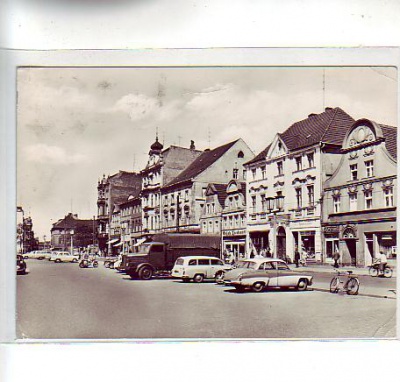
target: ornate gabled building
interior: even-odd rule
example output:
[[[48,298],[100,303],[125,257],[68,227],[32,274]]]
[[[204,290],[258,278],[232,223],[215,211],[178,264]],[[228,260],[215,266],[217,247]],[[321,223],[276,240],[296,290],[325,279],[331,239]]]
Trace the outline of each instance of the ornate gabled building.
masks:
[[[120,209],[120,217],[121,235],[122,249],[124,253],[129,252],[133,252],[133,247],[138,241],[142,235],[142,218],[141,199],[139,195],[131,194],[126,201],[119,205]]]
[[[255,155],[241,138],[234,141],[218,147],[212,150],[206,150],[184,170],[161,189],[162,203],[162,211],[161,218],[164,232],[179,232],[200,233],[200,219],[202,211],[206,201],[206,194],[207,188],[210,183],[228,183],[232,178],[238,181],[243,181],[245,176],[245,172],[243,164]]]
[[[98,209],[97,217],[98,223],[98,229],[97,236],[99,247],[102,252],[112,250],[111,245],[116,244],[116,240],[110,243],[110,224],[115,206],[126,201],[130,194],[139,194],[142,184],[142,180],[140,174],[134,172],[120,171],[119,172],[106,178],[104,174],[97,187],[98,193],[97,205]]]
[[[204,204],[201,211],[200,218],[200,234],[221,234],[222,229],[221,225],[223,220],[221,219],[226,197],[227,196],[226,191],[227,184],[211,183],[207,186],[205,193],[205,199]]]
[[[354,122],[353,118],[339,108],[326,108],[324,112],[319,114],[311,114],[304,120],[295,123],[282,133],[276,135],[272,142],[252,160],[245,164],[247,171],[247,253],[269,250],[274,256],[285,259],[293,259],[295,247],[308,254],[315,261],[322,261],[321,214],[322,183],[332,175],[340,160],[340,151],[343,139]]]
[[[186,148],[175,146],[171,146],[164,150],[162,145],[156,136],[156,141],[151,145],[148,162],[145,168],[141,171],[142,183],[141,199],[142,209],[142,218],[143,234],[152,234],[164,231],[163,230],[160,213],[161,209],[161,188],[170,182],[183,170],[201,155],[201,151],[195,149],[194,142],[191,142],[190,148]]]
[[[397,175],[397,128],[376,123],[368,119],[360,119],[353,124],[344,137],[341,153],[341,160],[335,172],[324,184],[323,213],[323,232],[325,255],[325,261],[329,261],[335,251],[339,252],[342,264],[362,266],[369,265],[379,252],[383,251],[389,259],[396,259],[397,249],[396,245]]]

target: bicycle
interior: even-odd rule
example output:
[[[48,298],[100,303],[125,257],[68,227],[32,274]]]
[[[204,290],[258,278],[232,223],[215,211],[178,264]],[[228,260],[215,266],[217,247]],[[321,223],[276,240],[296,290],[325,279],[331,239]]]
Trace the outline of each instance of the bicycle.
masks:
[[[369,274],[373,277],[377,277],[379,274],[380,273],[379,268],[379,263],[373,263],[368,267],[369,271]],[[393,269],[388,265],[386,265],[384,271],[382,275],[387,278],[391,278],[393,274]]]
[[[345,291],[349,295],[357,295],[360,286],[360,282],[357,276],[353,276],[353,271],[349,271],[341,272],[336,269],[337,275],[333,277],[330,283],[330,293],[337,293],[340,291]],[[344,281],[339,277],[347,275],[347,279],[348,280]],[[340,286],[343,285],[343,287]]]

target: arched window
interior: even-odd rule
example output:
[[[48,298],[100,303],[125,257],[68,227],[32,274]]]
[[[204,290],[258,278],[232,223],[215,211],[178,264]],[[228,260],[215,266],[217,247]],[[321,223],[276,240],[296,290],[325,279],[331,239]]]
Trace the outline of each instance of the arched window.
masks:
[[[244,154],[243,151],[239,151],[238,156],[236,157],[240,158],[244,158]]]

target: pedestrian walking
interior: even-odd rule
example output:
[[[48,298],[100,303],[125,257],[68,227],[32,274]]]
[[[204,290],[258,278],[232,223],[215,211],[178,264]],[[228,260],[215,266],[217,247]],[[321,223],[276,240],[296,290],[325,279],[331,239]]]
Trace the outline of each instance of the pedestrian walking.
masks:
[[[334,268],[339,268],[339,266],[338,262],[340,258],[340,255],[338,251],[335,251],[333,255],[334,264]]]
[[[299,266],[300,258],[300,253],[297,246],[296,246],[294,255],[295,265],[296,263],[296,268],[300,267]]]

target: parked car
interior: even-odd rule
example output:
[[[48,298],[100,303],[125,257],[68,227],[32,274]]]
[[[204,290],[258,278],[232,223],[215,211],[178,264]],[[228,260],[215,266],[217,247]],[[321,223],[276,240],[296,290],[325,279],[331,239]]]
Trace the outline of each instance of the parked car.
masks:
[[[49,259],[51,255],[51,252],[44,250],[35,250],[37,251],[32,251],[28,253],[24,254],[24,258],[27,259],[39,259],[37,260]]]
[[[64,262],[74,262],[72,263],[78,262],[79,258],[79,256],[74,254],[75,255],[71,255],[69,252],[65,251],[57,251],[52,253],[50,259],[49,257],[49,261],[53,261],[57,263]]]
[[[29,272],[29,269],[28,269],[25,261],[23,256],[21,255],[17,255],[16,264],[16,268],[17,274],[25,274]]]
[[[274,258],[265,258],[261,259],[248,259],[239,261],[236,268],[226,273],[224,279],[225,285],[234,286],[238,292],[249,288],[256,292],[260,292],[268,288],[293,288],[302,291],[306,290],[308,286],[312,285],[313,277],[303,273],[297,273],[289,268],[286,262],[282,260]]]
[[[219,258],[206,256],[186,256],[184,257],[179,257],[175,262],[175,264],[172,270],[172,277],[181,278],[185,282],[192,280],[197,283],[201,282],[205,279],[214,279],[217,281],[223,278],[224,273],[232,268],[230,265],[226,264]]]

